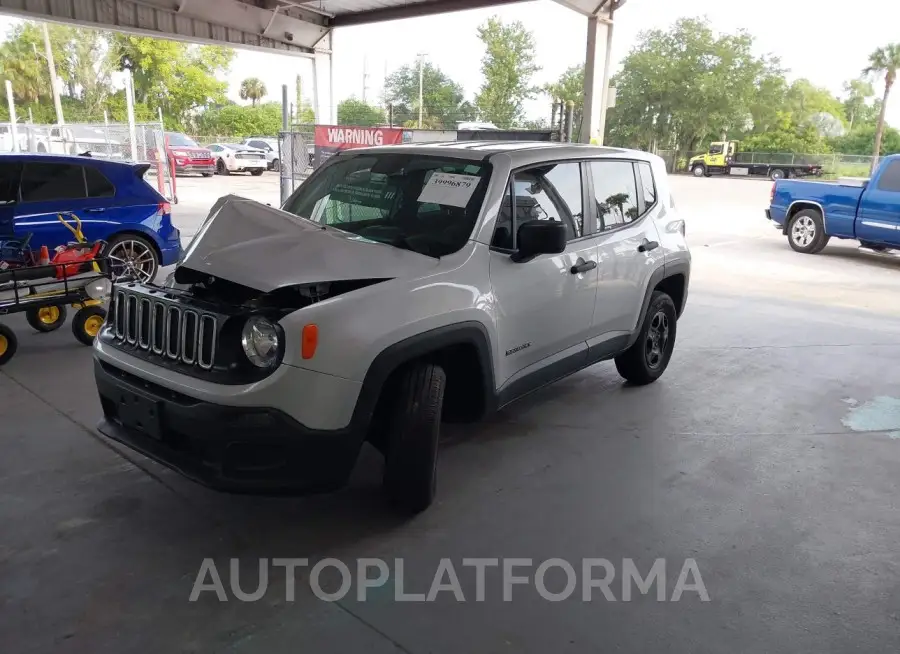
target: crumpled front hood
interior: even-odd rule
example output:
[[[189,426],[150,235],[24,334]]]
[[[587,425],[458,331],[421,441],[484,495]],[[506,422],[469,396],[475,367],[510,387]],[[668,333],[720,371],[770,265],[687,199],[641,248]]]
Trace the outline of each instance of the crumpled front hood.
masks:
[[[417,253],[370,241],[336,229],[323,227],[276,208],[238,196],[228,195],[219,199],[186,250],[180,266],[266,292],[288,285],[321,282],[377,278],[393,278],[423,274],[439,265],[437,260]]]

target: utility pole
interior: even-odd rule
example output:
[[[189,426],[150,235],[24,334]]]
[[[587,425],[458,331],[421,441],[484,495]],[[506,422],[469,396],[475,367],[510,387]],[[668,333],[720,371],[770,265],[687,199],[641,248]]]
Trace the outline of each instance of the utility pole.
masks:
[[[58,125],[64,125],[64,120],[59,93],[58,83],[52,51],[48,28],[46,23],[42,23],[43,33],[45,48],[45,56],[47,60],[49,70],[51,87],[53,96],[57,120]]]
[[[425,53],[418,53],[419,63],[419,103],[418,124],[418,128],[422,130],[423,124],[423,65]]]
[[[367,84],[368,73],[367,72],[367,58],[368,57],[364,56],[363,65],[363,74],[362,97],[362,101],[365,105],[366,102]]]

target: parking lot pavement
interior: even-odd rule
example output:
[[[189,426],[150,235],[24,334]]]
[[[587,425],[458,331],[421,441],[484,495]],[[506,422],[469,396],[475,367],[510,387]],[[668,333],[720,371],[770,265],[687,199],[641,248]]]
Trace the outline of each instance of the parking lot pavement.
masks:
[[[608,362],[550,386],[481,425],[449,430],[441,452],[438,503],[413,521],[401,521],[381,506],[378,458],[366,451],[346,491],[308,498],[255,498],[215,494],[135,455],[123,452],[92,431],[100,412],[90,378],[90,350],[75,344],[67,328],[49,335],[31,334],[21,319],[7,321],[21,333],[21,353],[0,372],[0,525],[0,636],[10,652],[347,652],[470,653],[571,651],[771,652],[776,651],[897,651],[900,646],[896,544],[900,538],[897,470],[900,465],[900,343],[893,268],[843,249],[818,258],[796,255],[770,227],[757,232],[759,207],[728,201],[742,191],[682,185],[676,202],[688,220],[695,256],[695,278],[670,369],[657,385],[626,388]],[[236,600],[228,560],[236,558],[244,593],[257,587],[259,558],[336,557],[352,569],[353,590],[337,603],[323,602],[311,592],[309,568],[298,570],[294,601],[287,601],[284,568],[267,567],[268,590],[258,602]],[[548,602],[531,584],[515,585],[506,603],[498,569],[486,569],[483,602],[476,602],[476,574],[462,560],[475,557],[533,559],[514,573],[532,577],[539,562],[560,557],[579,570],[576,592],[564,602]],[[456,570],[465,602],[444,591],[432,602],[396,602],[397,558],[403,559],[405,593],[427,593],[443,558]],[[665,602],[657,601],[656,590],[623,601],[623,559],[632,559],[643,577],[657,558],[665,558]],[[592,603],[583,602],[580,566],[583,558],[605,558],[614,566],[613,603],[595,589]],[[380,558],[391,564],[389,583],[359,601],[356,562],[358,557]],[[213,559],[227,595],[223,603],[209,590],[188,601],[203,561]],[[672,593],[686,558],[695,560],[710,601],[689,590],[675,603]],[[831,276],[826,284],[849,299],[799,291],[809,286],[810,269]],[[861,306],[851,297],[862,276],[876,286]],[[558,568],[546,576],[547,590],[560,593],[566,580]],[[741,230],[746,232],[736,245],[715,248]],[[705,194],[721,194],[721,207]],[[330,576],[324,590],[337,591]]]

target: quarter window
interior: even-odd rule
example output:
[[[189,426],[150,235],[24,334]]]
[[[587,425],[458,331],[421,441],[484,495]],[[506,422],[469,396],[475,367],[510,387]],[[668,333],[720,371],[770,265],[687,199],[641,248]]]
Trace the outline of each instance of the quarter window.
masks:
[[[900,160],[895,160],[888,164],[881,176],[877,185],[877,190],[900,192]]]
[[[639,217],[639,210],[637,200],[637,187],[633,163],[625,161],[593,161],[589,165],[596,209],[596,232],[608,231],[622,226],[631,222]]]
[[[580,237],[584,234],[582,189],[580,165],[576,163],[561,163],[538,167],[515,173],[513,177],[514,203],[510,198],[508,190],[499,211],[492,243],[494,247],[511,250],[516,248],[515,234],[523,223],[534,220],[545,220],[565,223],[569,241]]]
[[[94,168],[89,167],[85,167],[84,171],[88,197],[93,198],[98,198],[113,197],[115,194],[115,189],[113,185],[102,172]]]
[[[0,166],[0,205],[10,204],[16,202],[18,197],[19,184],[22,168],[21,164],[13,163],[2,163]]]
[[[86,188],[84,172],[81,166],[67,164],[45,163],[30,163],[25,165],[21,186],[21,196],[23,202],[31,202],[76,199],[86,199]]]

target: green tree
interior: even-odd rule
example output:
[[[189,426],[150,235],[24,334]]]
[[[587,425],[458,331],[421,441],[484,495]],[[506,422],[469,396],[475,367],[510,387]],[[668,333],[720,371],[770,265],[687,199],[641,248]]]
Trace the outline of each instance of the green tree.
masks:
[[[422,67],[423,113],[431,119],[427,122],[434,128],[454,128],[456,123],[472,119],[475,112],[471,104],[465,100],[463,88],[436,66],[428,62],[424,62]],[[385,81],[384,101],[392,106],[394,122],[402,124],[418,120],[419,94],[419,66],[417,62],[403,66],[389,75]]]
[[[252,106],[232,104],[205,110],[197,119],[197,131],[199,135],[243,137],[265,135],[274,136],[278,134],[282,127],[281,104],[276,102],[270,102]]]
[[[474,102],[483,118],[502,128],[508,128],[520,123],[524,119],[523,105],[526,100],[534,96],[537,90],[531,84],[531,77],[541,69],[537,62],[533,35],[518,21],[507,24],[497,17],[492,17],[478,27],[478,35],[486,50],[482,60],[481,70],[484,80]]]
[[[756,118],[772,123],[776,120],[774,113],[762,111],[760,92],[763,87],[770,98],[777,97],[782,90],[777,81],[779,68],[777,60],[754,55],[754,39],[745,31],[729,34],[716,34],[705,20],[684,18],[677,21],[670,29],[645,31],[640,34],[636,44],[622,62],[622,70],[613,80],[618,92],[616,106],[609,114],[610,143],[643,147],[671,147],[694,150],[709,140],[720,139],[723,135],[738,136],[751,132]]]
[[[189,129],[192,115],[205,108],[224,104],[227,84],[216,76],[227,72],[234,55],[233,49],[216,46],[190,46],[179,42],[115,33],[111,36],[108,55],[115,68],[119,70],[123,58],[127,57],[134,64],[133,74],[136,102],[146,104],[154,113],[158,108],[162,110],[167,127],[175,129]]]
[[[259,78],[253,77],[242,80],[239,92],[241,99],[247,100],[251,100],[252,105],[256,106],[257,102],[265,96],[267,92],[265,85]]]
[[[883,75],[885,88],[875,134],[874,148],[873,153],[876,158],[880,155],[885,125],[885,114],[891,90],[897,76],[897,72],[900,67],[900,44],[893,44],[879,48],[870,55],[869,64],[862,73],[867,76]],[[872,173],[877,163],[877,159],[873,159]]]
[[[813,124],[799,126],[794,123],[790,114],[782,112],[780,122],[764,132],[753,135],[744,139],[741,145],[744,151],[753,152],[810,154],[826,154],[831,152],[828,142]]]
[[[846,117],[849,123],[848,132],[852,133],[855,122],[861,117],[865,115],[866,111],[869,107],[869,101],[874,95],[874,89],[871,83],[864,79],[855,79],[849,81],[844,84],[844,91],[846,95],[843,105]]]
[[[836,152],[852,155],[871,155],[877,127],[875,124],[859,126],[852,132],[829,141],[831,148]],[[885,126],[880,152],[881,156],[900,153],[900,131],[889,126]]]
[[[337,111],[337,119],[339,125],[350,125],[366,127],[374,126],[385,123],[384,113],[381,108],[372,106],[356,98],[351,98],[345,100],[338,104]]]

